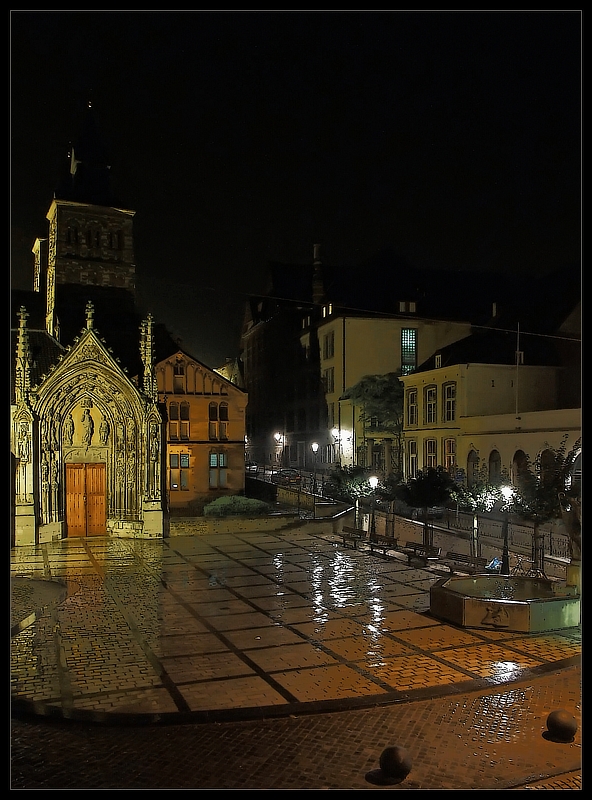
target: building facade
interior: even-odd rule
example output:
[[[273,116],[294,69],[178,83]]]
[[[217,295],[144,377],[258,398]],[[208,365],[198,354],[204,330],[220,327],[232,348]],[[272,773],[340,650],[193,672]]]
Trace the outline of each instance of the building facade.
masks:
[[[65,538],[112,535],[128,537],[160,537],[164,530],[161,472],[162,466],[162,423],[157,401],[152,363],[152,332],[150,319],[146,319],[138,346],[144,356],[145,369],[141,388],[128,377],[94,328],[92,303],[87,303],[86,324],[71,347],[55,349],[57,356],[46,375],[35,378],[25,307],[20,309],[11,422],[11,450],[13,457],[14,506],[12,544],[18,546]]]
[[[214,370],[209,368],[182,350],[178,350],[156,365],[156,378],[159,401],[166,421],[166,488],[169,511],[174,514],[197,514],[202,512],[204,504],[224,495],[243,493],[245,485],[245,411],[247,403],[246,393]]]

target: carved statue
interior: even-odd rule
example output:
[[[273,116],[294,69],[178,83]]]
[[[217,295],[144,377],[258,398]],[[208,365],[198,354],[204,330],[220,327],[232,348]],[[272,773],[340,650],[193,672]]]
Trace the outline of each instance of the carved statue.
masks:
[[[88,446],[91,444],[94,431],[94,424],[91,414],[90,416],[90,411],[87,407],[84,411],[81,422],[83,430],[82,440],[84,445]]]
[[[71,446],[73,441],[74,427],[73,419],[71,414],[68,414],[64,422],[63,431],[63,443],[66,445]]]
[[[21,462],[24,463],[29,461],[30,448],[28,426],[26,422],[22,422],[20,425],[18,440],[18,455]]]
[[[108,422],[103,418],[100,424],[99,429],[100,440],[102,445],[106,445],[110,430]]]

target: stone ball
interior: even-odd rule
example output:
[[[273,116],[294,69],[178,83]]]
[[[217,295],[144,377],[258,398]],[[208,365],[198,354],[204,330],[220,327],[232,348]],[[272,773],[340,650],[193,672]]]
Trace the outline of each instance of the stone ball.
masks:
[[[562,741],[571,741],[577,730],[577,723],[575,717],[566,710],[560,709],[551,712],[547,718],[547,728],[550,734],[555,738]]]
[[[411,770],[412,764],[410,756],[405,748],[398,746],[391,746],[383,750],[380,757],[379,763],[381,771],[390,778],[405,778]]]

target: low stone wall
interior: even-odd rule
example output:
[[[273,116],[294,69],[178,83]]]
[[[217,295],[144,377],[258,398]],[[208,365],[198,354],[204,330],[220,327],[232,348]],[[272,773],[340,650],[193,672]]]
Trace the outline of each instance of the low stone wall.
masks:
[[[175,517],[170,519],[169,536],[203,535],[221,533],[234,533],[282,529],[288,525],[294,523],[297,518],[293,515],[275,515],[271,517],[258,517],[254,518],[238,517]]]

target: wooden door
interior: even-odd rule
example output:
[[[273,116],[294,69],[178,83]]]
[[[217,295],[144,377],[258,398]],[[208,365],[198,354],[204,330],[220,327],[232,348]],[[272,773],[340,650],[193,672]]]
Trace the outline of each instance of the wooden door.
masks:
[[[106,534],[106,497],[105,464],[100,463],[82,464],[66,464],[66,514],[67,536],[72,537],[78,536],[83,537]]]

